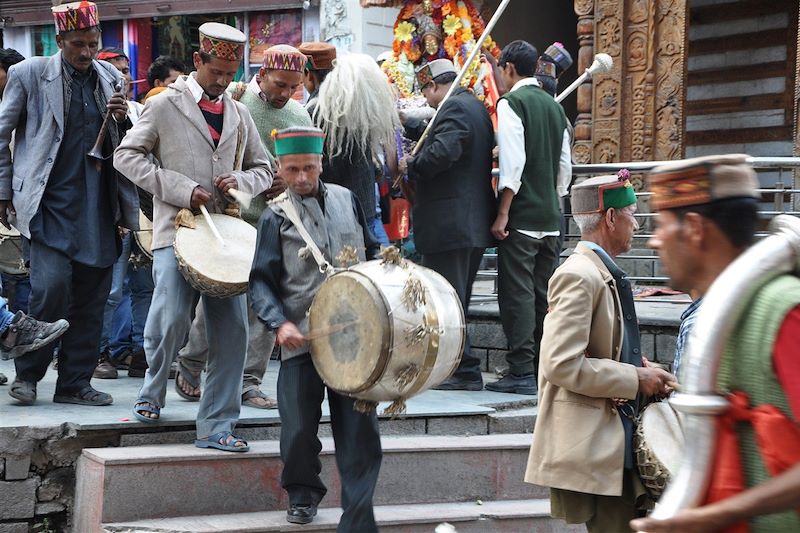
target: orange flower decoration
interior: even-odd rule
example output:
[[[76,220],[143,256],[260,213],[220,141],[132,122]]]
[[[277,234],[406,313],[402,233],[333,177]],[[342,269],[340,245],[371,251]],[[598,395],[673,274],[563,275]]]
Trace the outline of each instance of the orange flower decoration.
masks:
[[[459,46],[459,42],[457,38],[453,36],[447,36],[444,42],[444,46],[446,53],[447,51],[448,56],[453,57],[457,54]]]

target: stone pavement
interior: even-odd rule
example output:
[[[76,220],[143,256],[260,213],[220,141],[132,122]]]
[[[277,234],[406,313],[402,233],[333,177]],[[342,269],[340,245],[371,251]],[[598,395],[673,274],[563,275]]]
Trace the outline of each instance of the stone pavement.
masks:
[[[166,407],[162,410],[162,422],[151,426],[143,424],[134,419],[131,411],[143,378],[130,378],[123,372],[117,380],[92,380],[92,386],[114,396],[114,404],[110,406],[92,407],[52,403],[57,372],[51,368],[38,387],[38,400],[34,406],[22,406],[8,395],[9,386],[15,375],[13,361],[0,361],[0,371],[8,377],[10,383],[0,387],[0,429],[14,427],[47,427],[68,423],[81,430],[121,429],[125,426],[149,427],[180,426],[193,425],[199,404],[181,399],[174,390],[174,379],[168,382]],[[408,401],[405,418],[447,416],[485,415],[493,412],[497,409],[515,406],[523,407],[533,405],[535,397],[484,391],[477,392],[453,391],[428,391]],[[264,410],[242,406],[240,426],[274,424],[279,422],[278,410]],[[262,388],[268,395],[275,397],[279,362],[271,361]],[[323,418],[329,417],[327,403],[323,404]],[[495,380],[494,375],[484,374],[484,380]],[[379,405],[379,414],[389,402]]]

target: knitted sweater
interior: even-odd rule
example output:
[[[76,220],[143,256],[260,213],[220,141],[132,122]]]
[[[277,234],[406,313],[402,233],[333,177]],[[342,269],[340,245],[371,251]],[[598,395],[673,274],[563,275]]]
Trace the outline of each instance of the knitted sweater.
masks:
[[[282,109],[274,108],[271,104],[263,101],[250,90],[246,90],[239,100],[250,112],[268,155],[274,161],[275,157],[274,150],[274,140],[271,135],[272,129],[279,130],[291,127],[309,127],[313,125],[309,115],[302,105],[291,98]],[[262,193],[254,198],[249,208],[242,210],[242,218],[253,226],[257,224],[258,220],[266,206],[267,200],[266,195]]]
[[[784,275],[766,284],[746,306],[746,314],[738,323],[726,345],[717,380],[717,389],[723,393],[741,391],[747,393],[751,408],[766,404],[773,405],[794,421],[788,400],[773,369],[772,358],[773,347],[785,316],[800,303],[800,280],[794,276]],[[737,424],[744,478],[748,487],[763,483],[770,477],[763,462],[752,426],[748,424]],[[800,531],[800,513],[793,511],[760,516],[749,523],[751,533]]]

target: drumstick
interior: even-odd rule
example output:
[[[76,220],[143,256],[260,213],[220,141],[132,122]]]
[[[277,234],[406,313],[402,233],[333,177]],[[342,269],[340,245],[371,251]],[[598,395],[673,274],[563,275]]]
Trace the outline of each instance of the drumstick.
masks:
[[[678,392],[682,391],[681,390],[681,386],[678,382],[674,381],[667,381],[666,384],[668,386],[672,389]]]
[[[218,240],[222,246],[225,246],[225,243],[222,237],[212,219],[205,205],[201,204],[200,209],[213,234]]]
[[[347,322],[329,327],[331,328],[322,329],[311,332],[305,336],[305,340],[309,341],[324,337],[343,330],[355,324],[359,321],[357,320]]]
[[[231,188],[226,192],[240,204],[243,209],[248,209],[250,205],[252,199],[252,195],[246,193],[234,188]]]

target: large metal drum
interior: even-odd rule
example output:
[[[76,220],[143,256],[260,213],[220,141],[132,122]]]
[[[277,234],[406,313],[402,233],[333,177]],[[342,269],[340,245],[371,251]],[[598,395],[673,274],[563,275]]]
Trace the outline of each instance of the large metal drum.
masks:
[[[465,325],[463,309],[454,288],[438,273],[406,261],[396,264],[375,260],[356,265],[332,276],[324,282],[314,299],[309,312],[310,349],[315,367],[325,383],[334,390],[361,400],[402,402],[407,398],[439,384],[449,377],[459,364],[465,341]]]
[[[152,260],[153,258],[152,248],[153,238],[153,223],[146,217],[141,210],[139,213],[139,224],[140,230],[134,232],[134,238],[138,247],[145,256]]]

